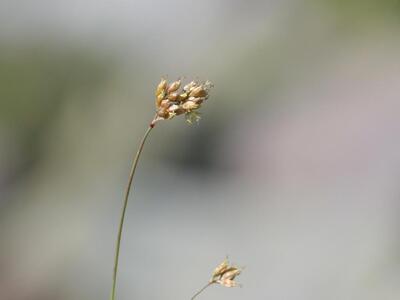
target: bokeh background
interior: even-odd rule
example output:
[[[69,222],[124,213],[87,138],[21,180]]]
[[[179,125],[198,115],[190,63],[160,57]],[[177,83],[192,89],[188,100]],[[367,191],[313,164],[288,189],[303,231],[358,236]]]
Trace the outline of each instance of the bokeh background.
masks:
[[[114,0],[0,0],[0,300],[46,300],[109,299],[115,239],[122,199],[132,157],[154,110],[154,89],[161,76],[209,79],[215,84],[199,125],[188,126],[182,118],[160,123],[149,137],[135,180],[136,187],[129,204],[121,254],[117,299],[187,299],[208,280],[212,270],[227,254],[233,262],[247,268],[238,279],[244,286],[240,290],[214,286],[201,295],[201,299],[256,299],[337,300],[400,299],[400,2],[393,0],[278,0],[259,1],[221,0],[184,1]]]

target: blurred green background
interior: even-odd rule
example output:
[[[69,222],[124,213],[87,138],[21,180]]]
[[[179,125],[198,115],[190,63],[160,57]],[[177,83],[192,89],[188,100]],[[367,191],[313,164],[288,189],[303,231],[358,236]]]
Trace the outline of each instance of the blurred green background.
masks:
[[[0,0],[0,300],[42,300],[109,299],[116,230],[132,156],[154,112],[154,89],[163,75],[173,80],[181,76],[211,80],[215,86],[207,103],[202,107],[202,121],[191,127],[181,118],[159,124],[148,139],[135,181],[135,190],[129,204],[121,253],[117,299],[187,299],[208,280],[212,269],[228,254],[234,263],[247,267],[238,280],[245,286],[241,289],[214,287],[200,296],[205,299],[400,299],[400,240],[399,236],[400,196],[400,2],[395,0],[375,1],[272,0],[262,1],[221,0],[185,1],[73,0]]]

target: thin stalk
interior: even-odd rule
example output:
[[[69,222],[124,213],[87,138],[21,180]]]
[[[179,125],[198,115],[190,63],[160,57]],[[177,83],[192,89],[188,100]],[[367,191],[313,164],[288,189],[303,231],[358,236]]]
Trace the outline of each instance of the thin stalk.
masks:
[[[148,128],[144,135],[142,139],[139,147],[133,160],[129,177],[128,182],[125,193],[124,201],[121,214],[118,232],[115,249],[113,276],[112,290],[110,299],[115,300],[117,277],[119,258],[120,248],[123,228],[124,222],[129,196],[131,190],[133,179],[139,159],[143,149],[144,145],[149,134],[154,126],[155,122],[153,121]]]
[[[208,283],[197,292],[192,296],[191,300],[195,299],[199,294],[200,294],[207,288],[214,283],[216,283],[212,281]]]

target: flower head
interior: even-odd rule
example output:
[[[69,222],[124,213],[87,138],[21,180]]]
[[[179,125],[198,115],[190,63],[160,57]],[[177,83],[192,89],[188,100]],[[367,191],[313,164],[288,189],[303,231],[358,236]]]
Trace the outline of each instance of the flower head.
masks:
[[[171,119],[176,116],[184,114],[188,123],[192,124],[200,119],[198,111],[204,101],[208,99],[209,95],[209,91],[213,85],[210,81],[202,82],[192,81],[181,88],[181,78],[169,84],[165,79],[162,78],[156,89],[155,95],[156,97],[156,115],[154,122],[161,120]]]
[[[235,266],[230,264],[227,258],[222,262],[222,263],[215,268],[212,274],[212,276],[210,280],[210,283],[216,283],[222,285],[226,287],[235,287],[239,285],[238,283],[234,281],[235,277],[239,275],[241,273],[241,269]]]

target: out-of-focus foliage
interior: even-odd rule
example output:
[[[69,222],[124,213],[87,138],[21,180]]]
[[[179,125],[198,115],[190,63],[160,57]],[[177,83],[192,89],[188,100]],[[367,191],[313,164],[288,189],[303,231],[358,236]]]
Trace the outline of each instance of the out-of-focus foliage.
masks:
[[[361,22],[368,23],[368,18],[371,22],[375,18],[384,18],[390,16],[397,18],[400,14],[400,5],[399,1],[389,0],[384,0],[380,1],[374,0],[322,0],[324,1],[316,0],[310,0],[317,4],[325,6],[331,13],[346,17],[346,18],[351,19],[356,23]]]
[[[46,45],[29,45],[12,46],[0,48],[0,94],[2,109],[0,113],[2,125],[11,124],[17,128],[34,130],[41,123],[46,122],[57,109],[70,93],[75,93],[93,89],[102,82],[109,73],[108,66],[101,62],[101,58],[95,56],[95,52],[75,49],[68,49]]]
[[[95,99],[90,98],[91,92],[95,91],[108,79],[112,67],[109,61],[105,63],[98,52],[71,47],[34,42],[16,43],[7,43],[3,41],[0,51],[0,123],[3,133],[8,133],[2,140],[3,147],[0,153],[6,163],[2,163],[3,171],[7,169],[8,176],[2,179],[10,183],[15,180],[22,168],[28,167],[38,159],[42,149],[40,149],[48,131],[52,126],[53,122],[57,119],[65,101],[75,101],[73,95],[78,94],[88,95],[81,106],[95,105]]]

